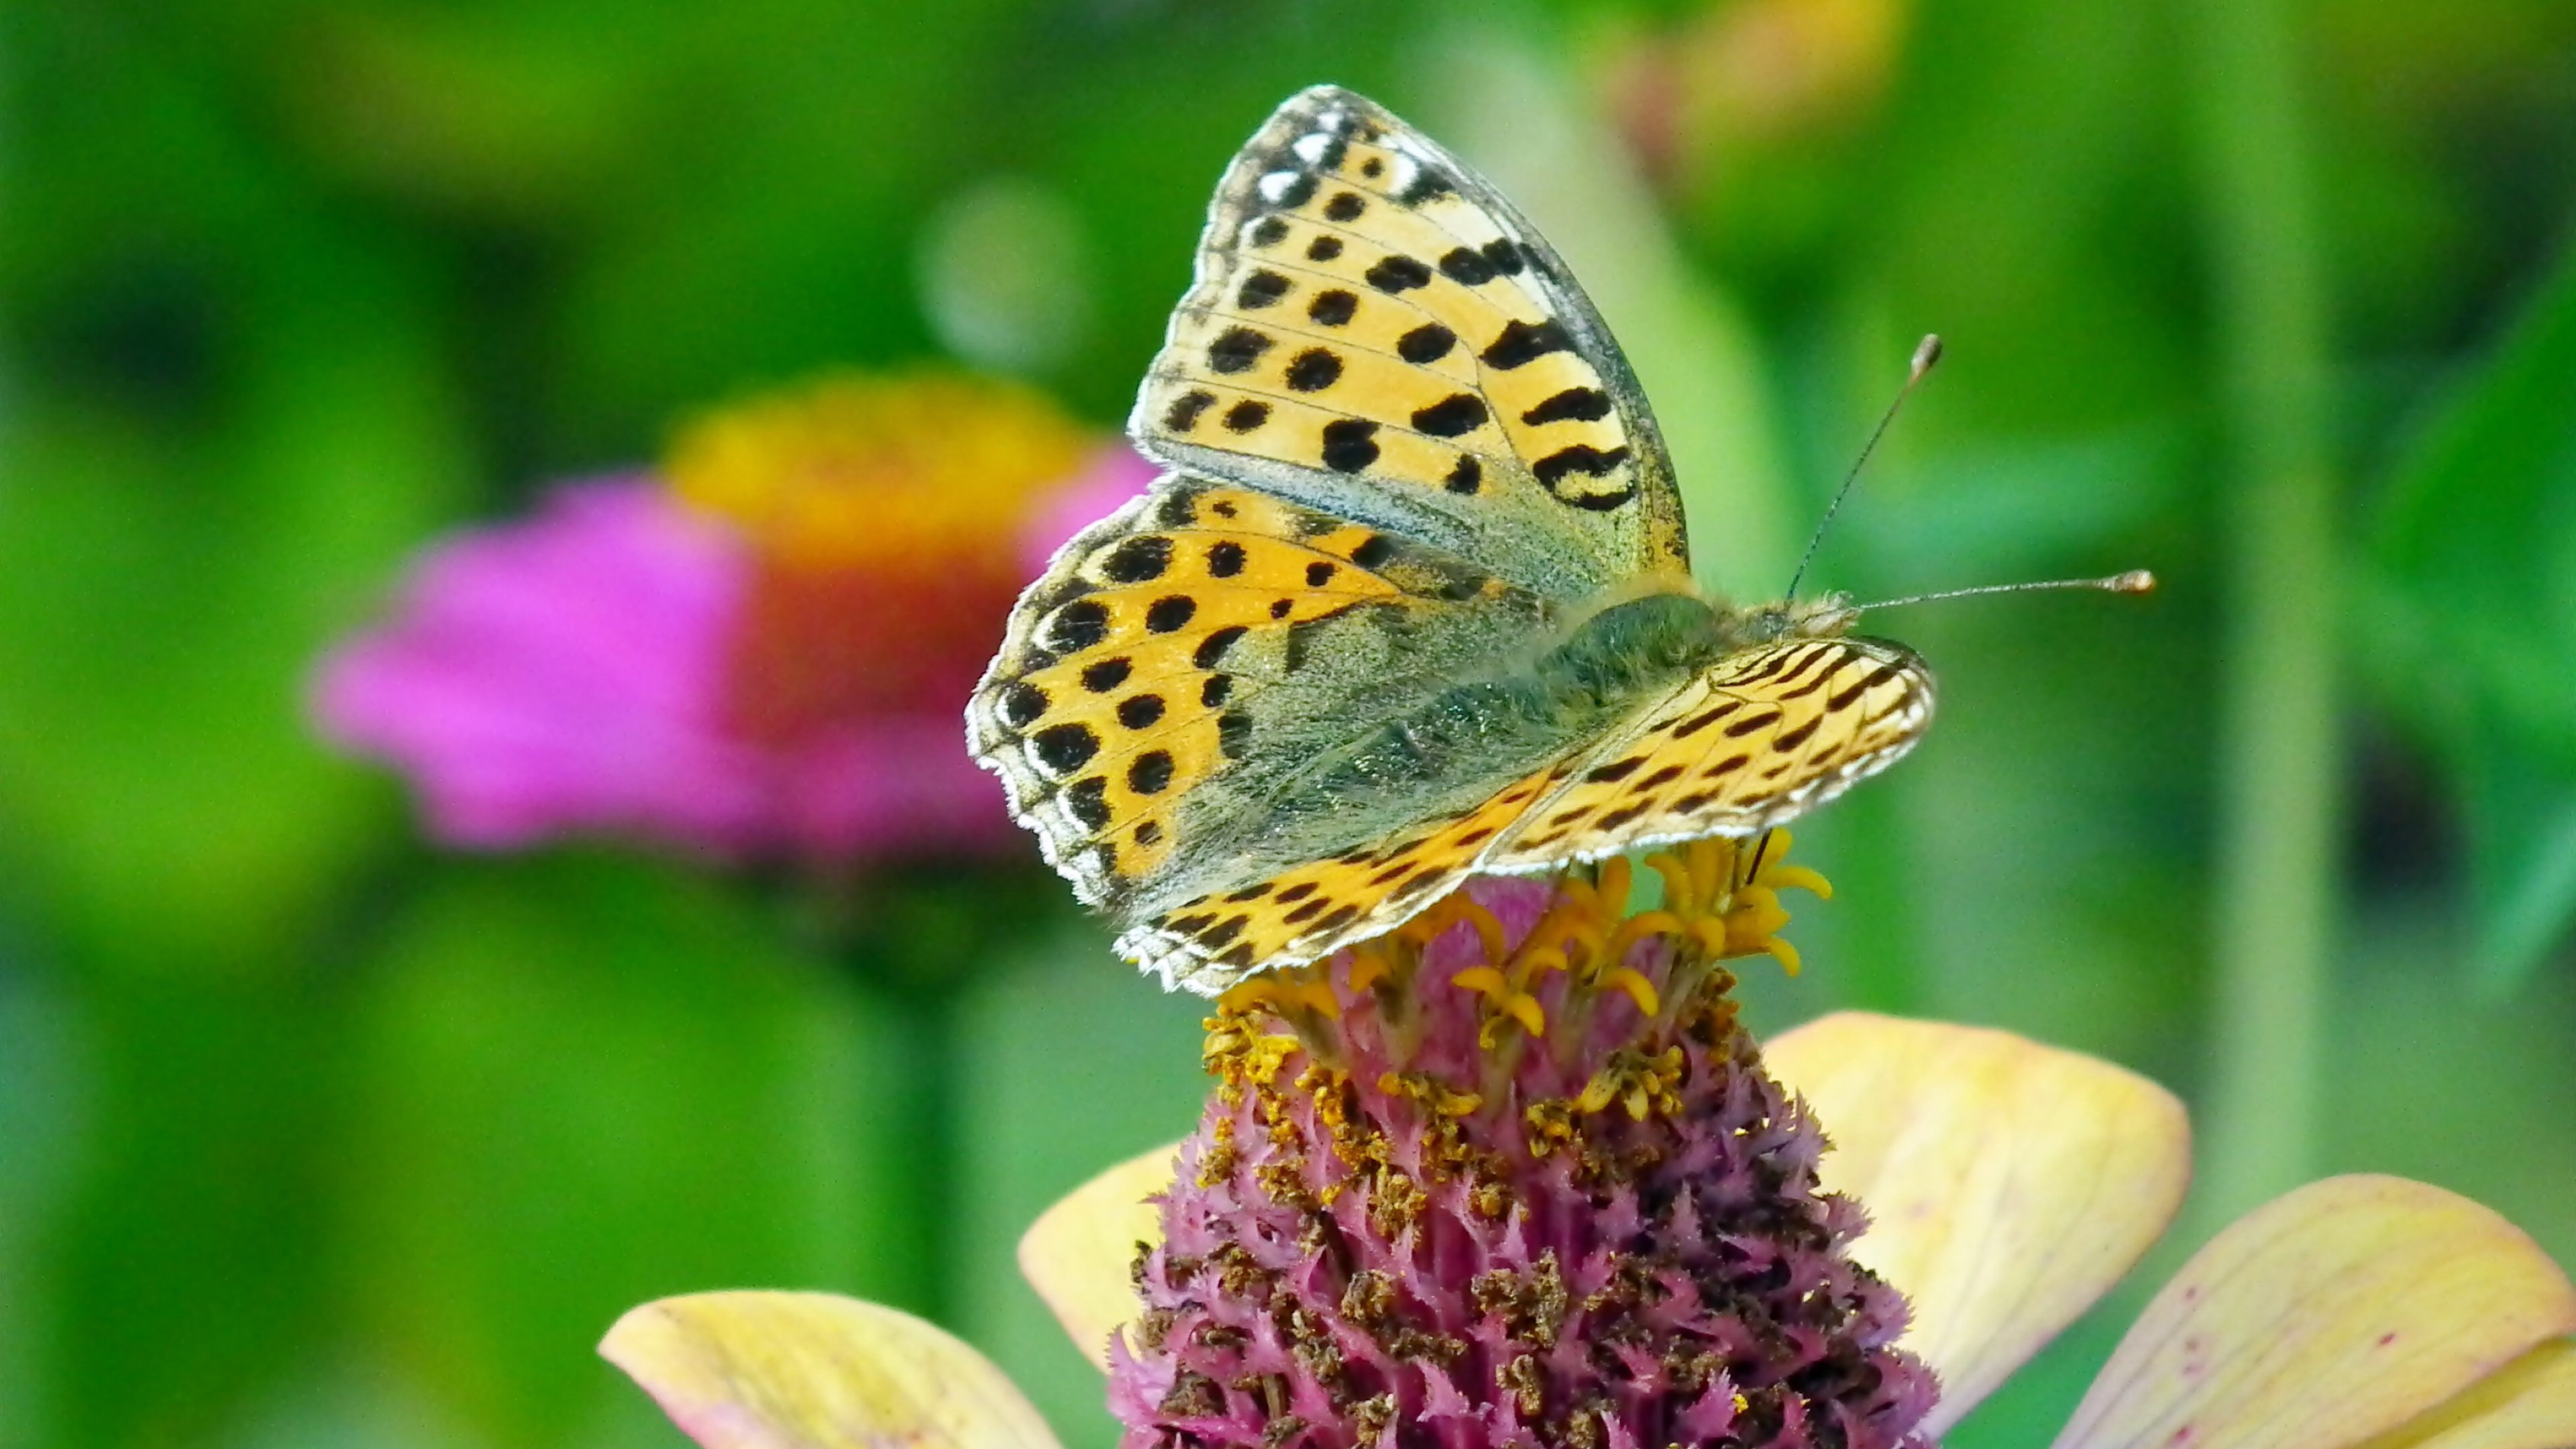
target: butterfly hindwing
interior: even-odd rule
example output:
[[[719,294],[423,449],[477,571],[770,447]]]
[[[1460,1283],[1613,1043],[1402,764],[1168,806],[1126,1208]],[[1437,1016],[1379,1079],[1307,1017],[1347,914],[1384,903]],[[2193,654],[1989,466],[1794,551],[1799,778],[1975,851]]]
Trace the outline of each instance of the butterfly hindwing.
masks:
[[[1235,478],[1311,505],[1395,526],[1491,566],[1505,579],[1547,596],[1576,602],[1645,575],[1687,573],[1680,507],[1663,444],[1631,373],[1597,314],[1548,245],[1492,186],[1428,139],[1360,96],[1325,86],[1290,99],[1237,158],[1220,187],[1189,292],[1143,387],[1130,429],[1144,450],[1176,465]]]
[[[1268,962],[1315,960],[1349,943],[1389,930],[1450,891],[1478,869],[1493,843],[1522,819],[1533,803],[1561,783],[1571,766],[1562,762],[1517,781],[1461,812],[1415,825],[1365,845],[1220,893],[1210,892],[1163,911],[1121,936],[1118,949],[1171,984],[1214,995]]]
[[[1791,638],[1733,653],[1640,713],[1592,751],[1564,786],[1533,808],[1485,864],[1496,871],[1531,870],[1669,841],[1716,835],[1746,836],[1789,821],[1893,763],[1919,739],[1930,723],[1934,700],[1931,676],[1909,649],[1883,641],[1849,637]]]

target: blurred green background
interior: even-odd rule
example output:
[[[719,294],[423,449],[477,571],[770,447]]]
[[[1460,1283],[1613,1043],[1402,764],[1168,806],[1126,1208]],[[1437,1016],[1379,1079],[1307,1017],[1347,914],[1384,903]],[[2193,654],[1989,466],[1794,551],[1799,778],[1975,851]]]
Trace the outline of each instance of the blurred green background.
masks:
[[[2576,1261],[2576,452],[2576,9],[2559,0],[2064,4],[2051,0],[1798,0],[1449,6],[1405,0],[985,0],[919,5],[8,1],[0,31],[0,1446],[613,1446],[680,1441],[589,1349],[618,1311],[651,1295],[722,1286],[832,1287],[927,1310],[1003,1360],[1079,1449],[1110,1442],[1097,1381],[1014,1276],[1010,1245],[1031,1215],[1100,1166],[1184,1131],[1198,1101],[1197,1002],[1154,992],[1034,866],[871,881],[859,922],[869,951],[945,964],[961,984],[935,999],[844,968],[779,892],[608,846],[465,858],[428,846],[397,783],[316,745],[299,705],[309,661],[379,608],[406,555],[448,526],[513,514],[550,479],[648,458],[691,411],[825,368],[950,360],[1023,377],[1112,428],[1182,286],[1209,188],[1242,136],[1294,88],[1328,78],[1378,96],[1490,172],[1551,232],[1628,344],[1685,472],[1703,577],[1736,597],[1772,593],[1923,331],[1950,345],[1819,557],[1817,582],[1872,595],[2149,565],[2159,595],[1963,601],[1874,620],[1940,668],[1945,717],[1911,762],[1799,833],[1841,894],[1801,914],[1806,976],[1751,987],[1759,1023],[1855,1004],[2002,1025],[2136,1065],[2192,1099],[2205,1168],[2186,1236],[2320,1171],[2395,1170],[2479,1196]],[[2071,1402],[2128,1311],[2090,1319],[1953,1442],[2035,1443]]]

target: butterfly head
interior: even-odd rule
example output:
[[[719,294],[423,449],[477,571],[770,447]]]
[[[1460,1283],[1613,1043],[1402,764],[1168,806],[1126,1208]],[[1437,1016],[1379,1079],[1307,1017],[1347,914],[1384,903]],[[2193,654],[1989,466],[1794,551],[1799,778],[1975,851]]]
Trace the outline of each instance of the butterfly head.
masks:
[[[1744,644],[1764,644],[1786,639],[1837,637],[1847,632],[1858,619],[1862,610],[1851,605],[1849,595],[1837,592],[1806,599],[1788,599],[1748,609],[1741,617],[1740,636]]]

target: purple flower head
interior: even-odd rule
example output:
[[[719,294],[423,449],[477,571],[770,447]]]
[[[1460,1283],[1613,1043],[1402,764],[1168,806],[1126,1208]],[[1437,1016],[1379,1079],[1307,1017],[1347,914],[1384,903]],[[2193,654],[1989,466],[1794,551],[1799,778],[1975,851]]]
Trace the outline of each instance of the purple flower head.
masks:
[[[1663,909],[1628,916],[1625,862],[1551,884],[1481,880],[1407,927],[1293,978],[1257,981],[1228,998],[1208,1048],[1218,1087],[1162,1204],[1162,1242],[1139,1257],[1135,1350],[1115,1349],[1110,1400],[1129,1449],[1237,1445],[1270,1449],[1543,1444],[1632,1449],[1684,1443],[1858,1448],[1917,1444],[1936,1386],[1921,1362],[1891,1346],[1907,1322],[1903,1298],[1847,1255],[1864,1222],[1859,1206],[1816,1185],[1823,1134],[1770,1076],[1736,1015],[1721,957],[1769,948],[1781,920],[1775,889],[1814,878],[1717,841],[1658,858],[1668,886]]]
[[[346,749],[385,760],[414,782],[431,833],[454,846],[508,850],[580,833],[661,842],[725,860],[781,858],[828,866],[868,860],[1010,853],[1020,848],[996,787],[958,748],[955,721],[1020,583],[1034,535],[1079,528],[1068,507],[1113,508],[1152,475],[1124,446],[1108,446],[1019,389],[958,379],[838,379],[715,414],[683,434],[664,472],[560,486],[527,519],[471,531],[427,551],[385,621],[343,643],[319,667],[312,706],[324,734]]]

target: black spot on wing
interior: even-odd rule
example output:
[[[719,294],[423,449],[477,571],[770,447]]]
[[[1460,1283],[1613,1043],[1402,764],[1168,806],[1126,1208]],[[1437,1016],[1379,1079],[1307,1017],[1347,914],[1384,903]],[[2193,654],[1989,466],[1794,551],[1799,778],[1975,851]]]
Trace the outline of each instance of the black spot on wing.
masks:
[[[1197,607],[1196,600],[1186,595],[1172,595],[1158,599],[1148,607],[1145,620],[1148,630],[1155,633],[1170,633],[1184,627],[1194,615]]]
[[[1410,419],[1416,431],[1435,437],[1457,437],[1484,425],[1488,417],[1486,405],[1473,394],[1457,393],[1435,404],[1416,410]]]
[[[1328,348],[1316,347],[1303,350],[1290,362],[1283,375],[1285,383],[1291,390],[1301,392],[1316,392],[1331,386],[1341,376],[1343,365],[1341,358]]]
[[[1177,433],[1188,433],[1194,426],[1202,412],[1217,401],[1216,395],[1207,391],[1194,389],[1173,400],[1166,410],[1163,421],[1167,430]]]
[[[1254,310],[1275,305],[1291,288],[1292,284],[1286,276],[1266,268],[1256,270],[1246,277],[1239,287],[1236,298],[1237,307],[1247,310]]]
[[[1206,556],[1207,568],[1210,575],[1217,578],[1229,578],[1241,573],[1247,562],[1246,551],[1241,543],[1231,540],[1224,540],[1209,546]]]
[[[1025,727],[1044,715],[1051,702],[1047,693],[1038,686],[1022,681],[1009,685],[1001,694],[997,711],[1005,723],[1015,728]]]
[[[1794,750],[1815,734],[1823,718],[1819,716],[1810,719],[1800,726],[1775,736],[1771,742],[1771,748],[1776,752],[1786,753]]]
[[[1740,700],[1729,700],[1699,714],[1684,720],[1673,728],[1672,735],[1675,739],[1686,738],[1703,730],[1741,708],[1744,702]]]
[[[1596,823],[1595,828],[1604,831],[1615,830],[1643,816],[1652,806],[1652,801],[1641,801],[1632,805],[1603,814]]]
[[[1084,778],[1066,789],[1064,798],[1070,811],[1080,823],[1089,829],[1098,830],[1107,825],[1111,817],[1111,811],[1106,799],[1107,777],[1094,775]]]
[[[1838,711],[1847,707],[1867,691],[1894,680],[1904,672],[1900,666],[1890,664],[1880,666],[1856,683],[1834,693],[1827,698],[1827,708]]]
[[[1139,795],[1156,795],[1169,786],[1174,773],[1175,763],[1169,751],[1155,750],[1138,755],[1130,764],[1126,777],[1129,788]]]
[[[1105,578],[1120,584],[1140,583],[1159,577],[1169,568],[1173,541],[1164,535],[1141,535],[1125,539],[1102,560],[1099,570]]]
[[[1364,278],[1372,287],[1392,295],[1427,285],[1432,275],[1431,269],[1419,260],[1402,254],[1389,254],[1364,272]]]
[[[1366,201],[1353,191],[1340,191],[1329,199],[1323,208],[1324,217],[1336,222],[1349,222],[1358,219],[1366,210]]]
[[[1515,369],[1550,353],[1569,349],[1572,345],[1570,337],[1558,322],[1552,318],[1533,325],[1514,318],[1479,355],[1487,366],[1503,370]]]
[[[1193,664],[1202,669],[1213,669],[1223,658],[1233,645],[1249,632],[1246,626],[1230,625],[1210,632],[1199,644],[1192,654]]]
[[[1274,343],[1267,335],[1253,328],[1236,326],[1222,333],[1209,345],[1207,356],[1210,369],[1221,374],[1237,374],[1250,370]]]
[[[1331,470],[1353,475],[1365,469],[1379,456],[1380,448],[1373,438],[1379,426],[1376,422],[1362,419],[1337,419],[1323,426],[1321,461]]]
[[[1456,190],[1454,184],[1448,176],[1434,167],[1421,166],[1413,179],[1397,197],[1406,206],[1419,207],[1434,199],[1451,194]]]
[[[1100,746],[1098,735],[1085,724],[1069,723],[1050,727],[1030,737],[1039,763],[1056,774],[1067,774],[1079,768],[1096,754]]]
[[[1590,387],[1573,387],[1552,395],[1525,411],[1522,416],[1525,423],[1536,425],[1569,420],[1592,421],[1608,416],[1613,406],[1606,393]]]
[[[1094,693],[1106,693],[1115,689],[1129,678],[1133,670],[1132,661],[1126,657],[1120,656],[1090,664],[1082,672],[1080,678],[1085,689]]]
[[[1462,454],[1444,481],[1444,487],[1450,492],[1462,495],[1472,495],[1478,492],[1481,486],[1482,474],[1481,461],[1473,455]]]
[[[1320,325],[1338,327],[1347,324],[1356,313],[1358,297],[1350,291],[1336,288],[1319,293],[1308,304],[1308,317]]]
[[[1344,243],[1338,236],[1322,235],[1312,239],[1306,249],[1308,259],[1319,262],[1326,262],[1337,258],[1344,249]]]
[[[1224,414],[1222,420],[1228,431],[1240,434],[1256,430],[1267,421],[1270,411],[1269,404],[1253,399],[1244,399],[1233,404]]]
[[[1047,629],[1048,646],[1059,653],[1071,653],[1095,647],[1108,637],[1109,609],[1099,600],[1085,599],[1067,605],[1054,616]]]
[[[1397,351],[1405,361],[1417,365],[1426,365],[1439,361],[1454,349],[1457,339],[1452,330],[1438,323],[1427,323],[1409,330],[1398,339]]]
[[[1481,250],[1460,246],[1443,255],[1439,261],[1439,269],[1443,274],[1464,285],[1475,286],[1491,280],[1497,275],[1490,260]]]
[[[1533,474],[1544,484],[1551,486],[1576,473],[1597,477],[1607,475],[1627,460],[1629,450],[1624,446],[1603,450],[1587,445],[1573,445],[1538,460],[1532,467]]]

